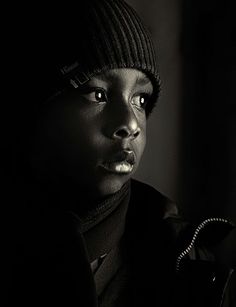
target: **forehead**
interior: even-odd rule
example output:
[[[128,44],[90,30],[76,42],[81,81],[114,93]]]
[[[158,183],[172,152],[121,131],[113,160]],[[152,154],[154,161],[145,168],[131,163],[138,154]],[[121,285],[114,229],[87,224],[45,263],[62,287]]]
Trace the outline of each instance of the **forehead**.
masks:
[[[113,69],[107,70],[101,73],[97,74],[92,77],[90,81],[93,82],[103,82],[110,83],[123,84],[135,86],[135,85],[140,86],[148,86],[152,87],[152,83],[148,76],[143,72],[139,70],[130,68],[120,68],[118,69]]]

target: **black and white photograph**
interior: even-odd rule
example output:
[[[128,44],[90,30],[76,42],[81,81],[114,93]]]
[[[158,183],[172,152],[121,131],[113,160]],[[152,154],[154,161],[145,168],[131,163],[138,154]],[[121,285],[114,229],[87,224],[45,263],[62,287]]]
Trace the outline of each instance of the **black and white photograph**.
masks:
[[[2,99],[1,104],[1,177],[2,263],[1,267],[2,285],[1,306],[10,307],[208,307],[236,307],[236,40],[236,21],[233,1],[193,0],[79,0],[72,3],[67,1],[56,2],[6,3],[2,9],[1,44]]]

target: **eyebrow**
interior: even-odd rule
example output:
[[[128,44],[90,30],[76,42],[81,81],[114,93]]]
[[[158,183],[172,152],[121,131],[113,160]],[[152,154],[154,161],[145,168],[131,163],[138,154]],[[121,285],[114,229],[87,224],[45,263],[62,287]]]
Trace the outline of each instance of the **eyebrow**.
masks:
[[[140,78],[140,76],[136,78],[135,86],[136,85],[143,86],[149,84],[149,83],[152,84],[152,83],[148,76],[145,75],[144,78],[142,75]]]

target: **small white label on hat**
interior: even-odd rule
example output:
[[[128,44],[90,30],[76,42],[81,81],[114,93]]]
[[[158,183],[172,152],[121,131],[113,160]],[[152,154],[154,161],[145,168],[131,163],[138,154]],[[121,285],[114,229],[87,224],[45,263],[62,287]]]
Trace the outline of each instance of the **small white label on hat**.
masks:
[[[70,79],[70,82],[74,88],[78,88],[78,84],[72,79]]]

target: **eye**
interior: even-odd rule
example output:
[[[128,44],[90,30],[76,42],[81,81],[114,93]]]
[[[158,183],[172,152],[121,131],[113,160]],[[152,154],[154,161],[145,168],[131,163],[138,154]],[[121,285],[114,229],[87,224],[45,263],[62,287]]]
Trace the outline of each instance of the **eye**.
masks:
[[[150,99],[150,96],[152,95],[145,93],[140,93],[142,94],[135,95],[132,99],[132,104],[138,107],[139,108],[145,109],[145,108],[147,104]]]
[[[83,97],[90,101],[98,103],[102,103],[107,102],[107,98],[106,91],[104,89],[100,88],[89,88],[91,89],[86,89],[86,92],[82,94]]]

